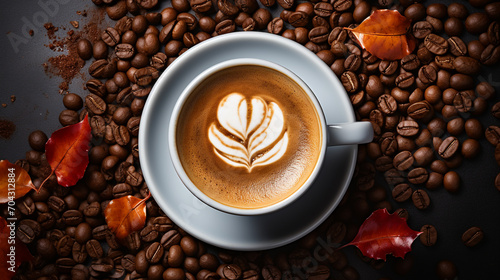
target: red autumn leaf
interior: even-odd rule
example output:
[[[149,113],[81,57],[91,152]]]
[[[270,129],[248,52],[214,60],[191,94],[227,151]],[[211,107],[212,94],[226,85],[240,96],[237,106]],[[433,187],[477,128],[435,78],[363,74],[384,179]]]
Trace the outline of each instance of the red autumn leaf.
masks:
[[[15,232],[16,228],[13,226],[19,226],[10,221],[8,222],[2,217],[0,217],[0,240],[3,242],[0,242],[0,270],[2,273],[1,279],[11,279],[14,275],[21,263],[32,260],[34,258],[29,251],[25,244],[15,237]]]
[[[10,163],[8,160],[0,160],[0,203],[7,203],[8,201],[17,199],[22,197],[26,194],[32,189],[36,189],[32,182],[30,177],[26,171],[18,165]]]
[[[85,116],[84,120],[76,124],[65,127],[58,130],[53,133],[45,145],[46,153],[46,157],[52,169],[52,173],[56,174],[59,185],[66,187],[75,185],[79,179],[83,177],[86,168],[89,162],[89,158],[88,154],[91,137],[91,129],[88,120],[88,116]]]
[[[416,48],[416,40],[409,32],[411,25],[411,20],[405,17],[395,10],[376,10],[358,26],[353,29],[345,28],[354,34],[358,40],[361,47],[365,49],[373,55],[384,60],[398,60],[411,53]]]
[[[146,198],[142,199],[130,195],[116,199],[111,200],[105,209],[104,214],[108,227],[114,234],[118,240],[123,240],[131,233],[143,228],[146,220],[146,201],[151,195],[149,194]]]
[[[413,242],[422,232],[415,231],[409,228],[405,219],[400,217],[395,213],[389,214],[386,209],[380,209],[373,212],[364,222],[361,226],[354,240],[343,246],[341,248],[351,245],[358,247],[365,256],[378,260],[379,259],[386,260],[386,255],[391,254],[397,257],[404,258],[405,254],[411,250],[411,245]]]

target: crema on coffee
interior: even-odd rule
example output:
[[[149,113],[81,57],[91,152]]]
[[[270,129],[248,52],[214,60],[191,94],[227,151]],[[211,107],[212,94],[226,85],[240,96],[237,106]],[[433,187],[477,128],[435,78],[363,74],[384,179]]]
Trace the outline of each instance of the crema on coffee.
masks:
[[[306,92],[294,81],[283,73],[266,67],[253,65],[238,65],[221,70],[209,76],[194,89],[182,107],[176,127],[176,140],[179,157],[184,170],[196,187],[209,197],[222,204],[241,209],[256,209],[272,205],[288,197],[299,189],[307,180],[315,168],[322,151],[322,133],[321,122],[316,109]]]

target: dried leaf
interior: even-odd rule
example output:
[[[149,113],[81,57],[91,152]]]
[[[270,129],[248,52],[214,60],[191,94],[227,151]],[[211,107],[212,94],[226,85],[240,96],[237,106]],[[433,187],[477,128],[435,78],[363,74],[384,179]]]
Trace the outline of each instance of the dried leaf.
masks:
[[[26,171],[21,167],[15,164],[10,163],[8,160],[0,160],[0,204],[9,202],[7,201],[18,199],[22,197],[26,194],[32,189],[36,189],[32,182],[30,177]]]
[[[358,247],[365,256],[376,259],[386,260],[386,255],[391,254],[397,257],[404,258],[405,254],[411,250],[411,245],[413,242],[422,232],[415,231],[409,228],[405,219],[400,217],[395,213],[389,214],[386,209],[380,209],[373,212],[365,221],[361,226],[356,237],[349,243],[341,247],[342,248],[351,245]]]
[[[0,217],[0,239],[3,242],[0,242],[0,270],[2,273],[1,279],[10,279],[14,276],[17,269],[21,263],[34,259],[25,244],[15,237],[15,229],[13,222],[8,222],[2,217]],[[11,232],[14,231],[14,234]]]
[[[142,199],[130,195],[116,199],[111,200],[105,209],[104,214],[108,227],[114,234],[118,240],[123,240],[131,233],[139,230],[143,228],[146,220],[146,202],[151,195],[149,194],[146,198]]]
[[[358,26],[353,29],[345,28],[354,34],[358,40],[361,47],[365,49],[373,55],[384,60],[398,60],[411,53],[416,48],[416,40],[409,32],[411,25],[411,20],[405,17],[395,10],[376,10]]]
[[[83,177],[86,168],[89,162],[89,158],[88,154],[91,137],[91,129],[88,120],[88,116],[85,116],[84,120],[76,124],[65,127],[54,132],[45,145],[46,153],[46,157],[52,169],[52,172],[56,174],[59,185],[66,187],[75,185],[79,179]]]

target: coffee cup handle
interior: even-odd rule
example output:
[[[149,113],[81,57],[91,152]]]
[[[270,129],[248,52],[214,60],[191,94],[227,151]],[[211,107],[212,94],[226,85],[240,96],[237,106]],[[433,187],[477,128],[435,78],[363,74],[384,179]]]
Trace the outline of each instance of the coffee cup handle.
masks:
[[[330,146],[342,145],[361,144],[369,143],[373,140],[374,134],[373,127],[371,122],[365,121],[358,121],[360,122],[345,123],[328,125],[327,128],[328,134],[328,138],[327,145]]]

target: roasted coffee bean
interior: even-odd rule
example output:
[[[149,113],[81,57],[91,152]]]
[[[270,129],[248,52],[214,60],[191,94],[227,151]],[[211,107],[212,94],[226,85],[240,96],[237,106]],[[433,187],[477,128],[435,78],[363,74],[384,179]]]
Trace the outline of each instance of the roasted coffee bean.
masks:
[[[453,65],[455,69],[459,72],[463,74],[470,75],[475,75],[479,73],[480,69],[480,62],[470,57],[464,56],[459,56],[453,60]]]
[[[73,244],[72,251],[72,256],[76,263],[83,263],[86,261],[88,254],[87,254],[85,245],[83,245],[78,242],[74,242]]]
[[[162,236],[160,244],[161,243],[163,246],[165,250],[168,250],[170,247],[179,243],[182,237],[180,235],[177,230],[173,229],[172,229],[168,231]]]
[[[26,196],[19,202],[18,202],[17,206],[20,212],[24,215],[28,216],[34,213],[35,211],[35,204],[32,198],[28,196]]]
[[[463,41],[463,40],[458,37],[454,36],[449,38],[448,37],[449,49],[450,51],[453,55],[458,56],[463,56],[467,54],[467,47]]]
[[[69,256],[72,252],[73,245],[74,241],[75,240],[68,235],[66,235],[60,239],[55,246],[58,254],[59,255],[63,257],[65,257]]]
[[[423,184],[427,181],[429,176],[427,171],[425,168],[419,167],[411,170],[408,174],[408,181],[413,184]]]
[[[36,237],[36,232],[34,228],[28,224],[20,224],[17,229],[16,231],[16,235],[23,243],[28,244],[34,241]]]
[[[301,11],[296,11],[289,15],[288,21],[292,26],[297,27],[303,27],[307,25],[309,21],[309,16],[305,13]]]
[[[61,125],[66,126],[75,124],[79,122],[79,113],[73,110],[62,110],[59,116],[59,123],[60,121]]]
[[[134,47],[130,44],[122,44],[124,43],[116,45],[115,50],[115,55],[121,59],[129,59],[134,55],[135,51]]]
[[[163,256],[164,250],[163,246],[158,242],[155,242],[151,244],[146,251],[146,258],[149,263],[153,264],[157,263],[161,260]]]
[[[166,264],[171,267],[179,267],[183,264],[185,257],[185,255],[182,249],[179,245],[174,245],[170,247],[170,249],[165,254],[164,262],[166,258]],[[200,260],[200,266],[201,264],[201,258]]]
[[[467,231],[466,230],[462,236],[462,242],[468,247],[473,247],[480,243],[483,239],[484,235],[483,231],[478,227],[471,227]]]
[[[438,153],[442,158],[447,159],[451,158],[456,152],[457,151],[460,144],[458,139],[455,137],[451,136],[443,140],[443,143],[439,146]]]
[[[110,258],[106,257],[102,258],[102,257],[92,262],[91,267],[92,270],[99,273],[106,273],[111,272],[112,269],[113,271],[114,265],[113,260]]]
[[[480,61],[485,65],[493,65],[497,64],[500,59],[500,46],[494,46],[492,43],[485,48],[481,54]]]
[[[86,96],[85,100],[85,104],[87,109],[94,114],[99,115],[103,114],[106,110],[107,108],[106,104],[104,100],[98,96],[94,94],[90,94]]]
[[[437,55],[441,55],[445,54],[448,50],[448,41],[442,37],[439,36],[434,34],[430,34],[425,37],[424,44],[427,49],[431,52]]]
[[[412,118],[416,120],[424,119],[428,117],[433,114],[432,106],[426,101],[420,101],[410,105],[407,110],[408,115]]]
[[[488,17],[486,13],[472,13],[466,18],[465,22],[465,26],[468,32],[474,34],[480,34],[484,32],[486,32],[490,22]]]
[[[102,41],[108,45],[108,46],[113,47],[117,45],[120,41],[120,35],[116,29],[111,27],[106,28],[102,33],[101,36]]]
[[[354,72],[348,71],[347,71],[343,73],[340,78],[342,83],[344,87],[348,93],[353,93],[357,91],[359,87],[359,82],[357,76]]]
[[[104,252],[102,247],[100,243],[96,239],[92,239],[86,242],[86,249],[89,256],[93,258],[100,258],[103,256]]]
[[[418,166],[426,166],[430,164],[433,160],[434,159],[433,150],[429,147],[421,147],[413,153],[413,156],[415,160],[415,165]]]
[[[58,271],[60,273],[70,273],[72,268],[76,265],[76,263],[73,259],[69,258],[58,258],[55,263]]]
[[[405,179],[398,170],[397,170],[393,168],[385,172],[384,175],[386,182],[390,185],[397,185],[402,183],[406,180]]]
[[[444,176],[443,181],[443,185],[446,190],[453,193],[458,191],[458,190],[460,186],[460,178],[457,172],[453,171],[448,171]]]
[[[392,197],[398,202],[403,202],[407,200],[412,196],[413,190],[408,184],[403,183],[401,184],[396,185],[392,191]]]
[[[430,203],[430,199],[426,191],[422,190],[415,190],[412,195],[412,199],[413,203],[417,209],[422,210],[423,210],[429,207]]]
[[[388,115],[393,114],[397,109],[397,103],[396,101],[391,95],[387,94],[382,94],[378,99],[377,105],[378,105],[379,110]]]
[[[55,196],[50,196],[48,199],[47,203],[49,207],[50,208],[55,211],[58,212],[63,212],[66,208],[66,204],[64,200],[59,197]]]
[[[314,28],[310,30],[308,34],[309,40],[317,44],[321,44],[322,43],[327,42],[329,34],[329,30],[327,27],[321,26],[317,26],[319,27],[314,27]],[[348,67],[345,68],[349,70],[351,69],[346,68]]]
[[[471,111],[473,107],[473,101],[471,95],[473,95],[468,93],[470,92],[465,91],[461,91],[456,94],[453,100],[453,104],[457,110],[458,112],[465,113]]]
[[[420,240],[422,244],[429,247],[435,245],[437,240],[437,231],[435,227],[431,225],[423,225],[420,230],[422,233],[420,236]]]
[[[381,73],[388,76],[394,74],[398,68],[398,65],[397,61],[391,61],[383,60],[379,63],[379,67],[378,68]]]
[[[37,220],[37,221],[43,229],[47,230],[52,228],[55,225],[56,221],[55,215],[49,212],[47,213],[42,213],[38,215]]]
[[[81,212],[77,210],[68,210],[64,212],[62,216],[62,219],[66,225],[72,226],[76,226],[82,222],[83,220],[83,216]]]
[[[385,172],[392,168],[393,168],[393,159],[387,156],[383,156],[378,158],[377,159],[375,162],[375,167],[377,171],[381,172]]]
[[[418,58],[415,54],[409,54],[401,59],[401,67],[404,69],[408,71],[411,71],[416,69],[420,66],[420,62]]]
[[[410,72],[404,72],[397,76],[395,82],[396,86],[400,88],[407,88],[413,85],[415,81],[415,79],[414,75]]]
[[[236,280],[236,279],[240,279],[242,275],[242,270],[238,265],[234,264],[221,264],[217,269],[217,274],[222,278]],[[275,271],[270,271],[275,267],[268,269],[269,274],[276,273],[280,273]],[[268,273],[264,271],[267,267],[263,267],[263,275]],[[276,278],[267,278],[264,275],[264,279],[274,279]],[[278,278],[276,279],[281,279],[282,278]]]
[[[236,30],[236,26],[233,20],[227,19],[217,24],[215,28],[215,32],[219,35],[230,33],[235,31]],[[259,26],[259,23],[256,19],[257,26]],[[269,23],[266,23],[266,27],[267,25]]]
[[[408,137],[414,136],[418,134],[419,130],[419,125],[416,121],[408,120],[407,121],[403,121],[399,123],[398,122],[397,131],[398,133],[403,136]]]
[[[499,144],[500,142],[500,127],[492,125],[485,129],[485,136],[488,141],[489,142],[493,145],[495,146]]]
[[[418,21],[420,22],[416,22],[413,26],[413,34],[416,38],[421,39],[423,39],[433,31],[433,27],[429,22],[425,21]]]
[[[434,83],[437,79],[437,69],[431,66],[422,66],[419,70],[418,74],[418,78],[424,83],[426,84],[430,83]]]
[[[396,169],[401,171],[409,169],[413,164],[414,160],[414,159],[410,151],[403,151],[399,153],[394,157],[393,164]]]

